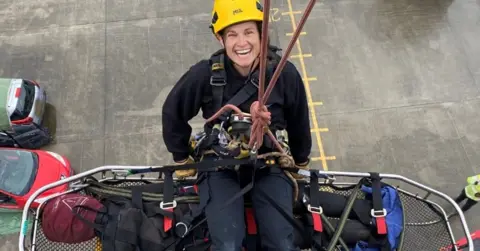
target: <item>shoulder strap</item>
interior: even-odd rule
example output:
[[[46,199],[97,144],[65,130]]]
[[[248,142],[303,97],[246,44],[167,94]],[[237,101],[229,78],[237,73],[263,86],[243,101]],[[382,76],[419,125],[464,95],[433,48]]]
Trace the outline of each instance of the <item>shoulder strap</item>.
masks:
[[[210,85],[212,86],[213,104],[215,111],[219,110],[222,106],[223,98],[224,87],[226,84],[226,75],[224,63],[224,54],[225,50],[221,49],[214,53],[210,59],[211,63],[211,74]]]

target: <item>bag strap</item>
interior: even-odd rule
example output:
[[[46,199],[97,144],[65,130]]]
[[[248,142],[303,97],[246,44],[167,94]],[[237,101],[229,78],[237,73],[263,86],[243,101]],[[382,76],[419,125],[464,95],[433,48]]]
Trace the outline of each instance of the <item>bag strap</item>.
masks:
[[[310,202],[307,206],[307,210],[311,213],[313,224],[313,229],[314,231],[312,237],[312,248],[320,250],[321,249],[324,236],[322,233],[323,231],[322,219],[323,211],[319,201],[320,197],[319,194],[319,190],[318,177],[317,172],[312,172],[310,178],[310,185],[309,194]]]
[[[375,218],[377,229],[377,233],[380,235],[387,235],[387,228],[385,218],[387,214],[386,210],[383,206],[383,202],[381,192],[381,179],[379,173],[375,172],[370,172],[370,177],[372,184],[372,196],[373,208],[371,212],[371,217]]]
[[[100,232],[103,233],[105,232],[105,226],[102,225],[97,223],[91,222],[86,219],[77,212],[75,212],[75,209],[79,208],[99,214],[106,214],[107,212],[106,208],[104,207],[103,206],[101,210],[94,209],[84,205],[77,205],[72,207],[72,214],[78,219],[87,225]]]
[[[377,231],[371,235],[368,241],[369,244],[375,246],[379,247],[381,251],[391,251],[392,249],[389,241],[387,237],[388,231],[386,222],[386,218],[387,212],[383,205],[382,193],[382,186],[380,174],[376,172],[370,172],[370,176],[372,192],[372,198],[373,208],[371,211],[371,216],[375,219],[376,227]]]

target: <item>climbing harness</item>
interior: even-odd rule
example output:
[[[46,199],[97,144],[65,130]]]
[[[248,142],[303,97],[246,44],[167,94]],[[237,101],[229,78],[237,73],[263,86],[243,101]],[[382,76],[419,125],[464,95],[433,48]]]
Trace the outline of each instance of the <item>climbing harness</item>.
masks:
[[[205,137],[198,137],[193,139],[197,148],[195,153],[198,154],[200,150],[204,150],[212,147],[214,152],[220,156],[227,157],[238,157],[240,149],[235,149],[236,153],[232,153],[231,150],[225,148],[228,142],[232,140],[229,135],[236,134],[237,139],[247,140],[251,134],[252,118],[249,114],[242,114],[243,116],[226,111],[218,116],[215,120],[206,122],[205,128],[204,132],[198,133]],[[210,84],[212,88],[213,108],[218,111],[222,108],[224,88],[228,81],[225,68],[225,50],[221,49],[214,53],[210,58],[211,70],[211,75]],[[250,73],[243,88],[238,91],[226,104],[238,106],[249,100],[257,92],[259,85],[258,70]],[[281,58],[277,53],[281,49],[274,46],[269,46],[269,57],[268,70],[272,75]],[[242,151],[242,156],[246,155]],[[233,145],[239,145],[234,142]]]

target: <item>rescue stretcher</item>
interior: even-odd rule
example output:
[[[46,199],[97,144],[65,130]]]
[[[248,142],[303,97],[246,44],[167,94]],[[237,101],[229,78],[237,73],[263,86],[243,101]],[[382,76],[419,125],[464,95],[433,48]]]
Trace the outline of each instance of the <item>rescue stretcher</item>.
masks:
[[[402,176],[393,174],[380,174],[383,183],[389,184],[396,188],[403,206],[404,216],[403,243],[399,250],[465,250],[474,251],[473,243],[468,226],[463,213],[459,206],[447,195],[432,188]],[[99,240],[95,238],[89,241],[77,244],[70,244],[51,242],[46,239],[42,232],[41,223],[42,208],[47,201],[63,194],[54,194],[41,200],[37,199],[40,194],[52,188],[68,183],[71,189],[64,193],[85,193],[89,186],[86,181],[89,177],[93,177],[101,183],[107,183],[116,187],[147,184],[151,182],[163,182],[164,180],[161,176],[162,167],[142,166],[102,166],[70,177],[42,187],[29,198],[23,211],[21,229],[19,237],[19,251],[64,251],[71,250],[100,251],[101,247]],[[325,188],[333,193],[347,195],[352,191],[352,185],[355,185],[357,180],[370,176],[370,173],[356,172],[324,171],[309,170],[311,171],[301,171],[303,175],[309,176],[313,173],[320,178],[318,182],[320,189]],[[468,249],[459,249],[455,244],[459,238],[466,238],[468,245]],[[454,233],[453,223],[461,233]],[[401,186],[410,187],[411,192],[404,190]],[[146,173],[161,174],[157,178]],[[181,204],[182,198],[174,198]],[[32,208],[33,203],[37,203],[36,209]],[[29,222],[33,223],[31,229],[28,228]],[[175,177],[173,182],[179,182]],[[395,187],[392,183],[398,183]],[[339,179],[346,179],[344,182]],[[304,182],[308,183],[308,178]]]

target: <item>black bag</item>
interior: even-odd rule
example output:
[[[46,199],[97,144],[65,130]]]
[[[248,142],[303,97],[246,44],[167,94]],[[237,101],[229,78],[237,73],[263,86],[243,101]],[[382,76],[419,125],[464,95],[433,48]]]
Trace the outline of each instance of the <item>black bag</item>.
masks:
[[[0,132],[0,147],[12,147],[28,149],[38,149],[42,147],[51,143],[52,139],[48,128],[39,125],[35,123],[24,125],[12,125],[12,130],[5,130]]]
[[[192,250],[191,248],[195,248],[194,250],[205,250],[210,246],[202,231],[206,228],[202,226],[184,236],[185,232],[185,228],[176,226],[185,215],[192,211],[188,204],[176,204],[175,208],[167,209],[162,209],[159,202],[146,202],[142,200],[142,192],[147,189],[151,189],[161,184],[154,184],[154,186],[136,187],[132,189],[132,200],[121,196],[108,196],[101,200],[102,203],[105,207],[105,212],[97,211],[97,216],[94,222],[89,223],[96,229],[96,233],[102,242],[102,251],[133,251],[156,250],[160,251],[167,250],[182,250]]]

